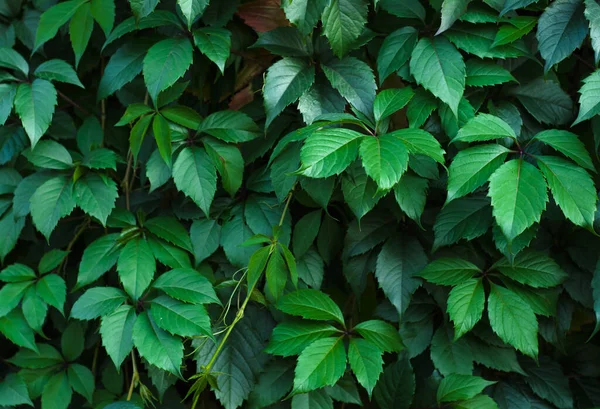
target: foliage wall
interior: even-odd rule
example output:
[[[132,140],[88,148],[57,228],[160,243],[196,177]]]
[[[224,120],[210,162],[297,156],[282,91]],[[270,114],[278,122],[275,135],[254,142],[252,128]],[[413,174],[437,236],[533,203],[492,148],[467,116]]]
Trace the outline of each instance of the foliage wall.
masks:
[[[600,407],[600,212],[598,206],[600,127],[600,4],[595,0],[161,0],[1,0],[0,9],[0,409],[30,406],[43,409],[239,408],[306,409],[352,408],[563,409]]]

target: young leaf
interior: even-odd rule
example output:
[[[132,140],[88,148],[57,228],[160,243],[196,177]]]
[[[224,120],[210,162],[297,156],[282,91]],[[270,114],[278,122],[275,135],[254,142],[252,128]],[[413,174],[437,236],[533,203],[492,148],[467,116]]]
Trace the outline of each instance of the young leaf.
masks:
[[[541,214],[544,210],[548,200],[546,183],[541,173],[532,165],[522,159],[515,159],[504,164],[494,172],[490,178],[489,196],[492,201],[493,215],[509,243],[529,227],[540,220]]]
[[[346,366],[346,352],[343,343],[343,337],[329,337],[317,340],[303,350],[298,359],[298,363],[296,367],[292,394],[305,393],[326,386],[332,386],[341,378],[344,373]]]
[[[342,312],[329,296],[317,290],[308,289],[304,289],[289,293],[280,298],[277,304],[278,309],[288,314],[293,315],[300,316],[307,319],[325,321],[330,320],[335,321],[344,326],[344,320]]]

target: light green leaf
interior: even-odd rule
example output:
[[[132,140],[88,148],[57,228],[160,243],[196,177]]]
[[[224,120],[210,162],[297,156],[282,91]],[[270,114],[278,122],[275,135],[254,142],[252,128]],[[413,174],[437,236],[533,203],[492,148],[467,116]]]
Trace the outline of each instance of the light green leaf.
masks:
[[[0,296],[2,297],[3,303],[0,309],[0,317],[6,316],[9,313],[17,306],[25,294],[27,290],[33,283],[32,281],[21,281],[23,282],[9,283],[5,285],[0,290]]]
[[[110,314],[118,308],[127,299],[127,295],[122,290],[112,287],[93,287],[85,292],[75,303],[71,311],[71,317],[82,320],[90,320]]]
[[[40,186],[31,197],[30,201],[31,205],[31,214],[34,224],[39,231],[49,240],[51,234],[60,219],[70,214],[74,208],[76,203],[73,197],[73,185],[71,177],[64,175],[62,176],[57,176],[47,181]]]
[[[21,377],[16,374],[8,374],[0,384],[0,401],[5,405],[13,406],[22,405],[28,405],[33,407],[33,404],[29,396],[27,386]]]
[[[444,102],[449,105],[455,115],[458,116],[458,106],[464,92],[466,72],[465,65],[462,56],[450,42],[442,37],[435,37],[433,40],[426,38],[421,39],[413,51],[410,62],[410,70],[417,82]]]
[[[326,0],[282,0],[282,7],[289,21],[297,27],[302,34],[307,35],[312,32],[313,29],[319,20],[324,9],[329,2]]]
[[[365,63],[353,57],[346,57],[340,60],[333,60],[321,66],[327,78],[335,89],[356,109],[371,119],[373,115],[373,103],[375,98],[376,84],[371,68]]]
[[[458,374],[450,374],[441,380],[437,393],[437,400],[439,403],[444,402],[449,402],[467,400],[474,397],[483,391],[486,387],[494,384],[496,382],[491,382],[477,376],[464,375]]]
[[[26,132],[31,142],[31,147],[34,148],[37,143],[46,132],[52,119],[57,101],[57,94],[53,85],[48,81],[41,79],[35,79],[31,84],[27,83],[22,83],[18,86],[16,96],[14,102],[15,110],[22,122]]]
[[[465,13],[469,4],[472,0],[444,0],[441,7],[441,23],[436,35],[438,35],[443,32],[449,29],[453,25],[455,21],[459,19],[463,13]]]
[[[461,151],[455,156],[449,169],[447,203],[455,199],[471,193],[483,185],[489,178],[504,162],[510,151],[510,150],[501,145],[495,144],[487,144],[474,147]]]
[[[0,273],[0,281],[8,283],[14,283],[35,280],[36,276],[35,272],[29,267],[23,264],[15,263],[4,268]]]
[[[31,350],[37,352],[38,349],[35,343],[35,334],[28,324],[20,309],[15,309],[4,316],[0,317],[0,332],[14,344]]]
[[[475,142],[488,141],[507,137],[516,140],[516,135],[513,129],[503,120],[493,115],[480,113],[464,125],[458,132],[458,133],[452,142]]]
[[[113,28],[115,17],[115,7],[114,0],[91,0],[91,13],[93,17],[100,26],[104,32],[107,38],[111,32]]]
[[[339,58],[341,58],[354,48],[355,41],[361,34],[366,23],[367,11],[368,4],[366,0],[331,0],[325,8],[321,17],[324,29],[324,33],[330,44],[335,55]]]
[[[141,297],[152,281],[156,268],[156,263],[152,252],[146,240],[142,238],[137,238],[127,242],[121,251],[117,264],[117,269],[119,276],[124,288],[131,298],[136,301]]]
[[[545,288],[557,286],[565,281],[568,276],[559,266],[556,262],[546,255],[538,252],[529,250],[521,253],[517,255],[512,263],[505,259],[501,260],[493,265],[503,274],[520,283],[536,288]]]
[[[198,129],[203,118],[194,110],[186,106],[176,105],[172,105],[161,109],[160,113],[166,118],[170,121],[188,128],[194,130]]]
[[[358,153],[359,143],[360,139],[366,136],[352,130],[341,128],[320,129],[313,133],[308,137],[301,150],[302,172],[305,176],[316,178],[324,178],[341,173],[355,160]]]
[[[414,91],[409,86],[404,88],[396,89],[387,89],[380,92],[377,95],[374,102],[374,117],[376,122],[380,122],[382,120],[398,111],[408,104],[414,95]]]
[[[509,243],[534,223],[539,222],[548,200],[546,183],[541,173],[532,165],[522,159],[516,159],[505,163],[493,173],[490,179],[489,195],[491,199],[493,210],[493,215]]]
[[[576,134],[562,130],[547,130],[537,133],[534,137],[534,139],[542,142],[560,152],[581,166],[595,172],[595,168],[586,147]]]
[[[67,375],[67,371],[60,371],[49,378],[43,389],[41,400],[43,409],[67,409],[70,404],[72,396],[72,390]]]
[[[511,345],[523,353],[533,358],[537,357],[538,351],[538,325],[536,317],[530,306],[521,298],[513,292],[495,284],[491,284],[491,289],[488,300],[488,313],[491,326],[494,332],[505,342]]]
[[[421,226],[421,216],[425,208],[428,185],[427,179],[407,173],[404,173],[400,181],[394,188],[394,193],[396,201],[403,212],[420,226]]]
[[[179,154],[173,166],[173,178],[177,189],[193,200],[208,217],[210,209],[216,190],[216,181],[217,177],[215,168],[205,150],[197,147],[185,147]]]
[[[196,19],[197,17],[201,16],[204,12],[209,3],[209,0],[178,0],[177,3],[182,13],[186,20],[188,28],[190,28]]]
[[[57,81],[72,84],[84,88],[83,84],[80,81],[74,69],[69,64],[62,60],[58,59],[52,59],[54,60],[49,60],[39,65],[34,72],[34,75],[39,78],[51,81]]]
[[[117,185],[112,179],[104,175],[95,173],[88,173],[76,181],[73,190],[76,204],[86,213],[98,219],[104,225],[106,225],[106,221],[115,206],[115,202],[118,196]]]
[[[380,320],[370,320],[368,321],[364,321],[355,326],[353,329],[355,331],[368,341],[384,352],[397,352],[403,349],[402,341],[397,329],[392,326],[392,325]]]
[[[85,248],[79,268],[79,272],[76,287],[80,288],[89,284],[95,281],[114,266],[118,258],[119,252],[117,251],[119,247],[116,240],[120,237],[118,233],[114,233],[100,237]]]
[[[576,49],[580,46],[587,35],[588,31],[588,26],[584,16],[584,5],[582,0],[559,0],[554,2],[546,8],[539,19],[536,37],[539,43],[538,47],[542,57],[545,61],[545,71],[547,72],[555,65],[567,57]]]
[[[7,68],[20,71],[23,75],[28,76],[29,72],[29,66],[25,59],[16,51],[11,48],[7,47],[0,47],[0,67]]]
[[[294,383],[292,394],[305,393],[326,386],[332,386],[343,376],[346,366],[346,353],[343,342],[343,337],[329,337],[317,340],[304,349],[299,356],[297,365],[295,371]]]
[[[362,141],[360,147],[360,154],[362,162],[367,174],[377,183],[380,190],[389,190],[399,182],[408,165],[408,152],[403,142],[396,138],[391,134],[386,134],[379,137],[365,137]]]
[[[332,320],[344,325],[344,319],[341,310],[329,296],[317,290],[309,289],[304,289],[289,293],[280,298],[277,304],[277,308],[287,314],[300,316],[306,319],[325,321]]]
[[[34,149],[28,149],[23,152],[23,155],[33,164],[38,167],[42,168],[63,170],[68,169],[73,167],[73,160],[70,154],[64,146],[59,143],[52,140],[45,140],[38,143]]]
[[[485,296],[482,279],[469,279],[454,287],[449,293],[447,310],[451,320],[454,322],[455,334],[454,338],[457,339],[472,329],[477,323],[481,319],[484,307],[485,300]]]
[[[247,142],[257,138],[261,135],[258,127],[250,117],[242,112],[236,111],[227,110],[216,112],[206,117],[202,122],[198,131],[206,133],[225,142],[234,143]]]
[[[203,27],[193,32],[195,45],[199,48],[201,52],[217,65],[222,73],[224,74],[225,64],[230,55],[231,41],[231,32],[227,29]],[[184,0],[187,1],[208,1],[206,0]]]
[[[132,337],[134,324],[136,319],[136,314],[134,308],[128,305],[122,305],[110,314],[102,317],[100,328],[100,332],[102,344],[111,358],[116,368],[120,368],[121,364],[129,354],[133,346],[133,341]]]
[[[265,85],[263,90],[265,109],[267,113],[265,128],[268,128],[272,122],[288,105],[297,101],[299,97],[307,91],[314,82],[315,74],[314,66],[309,66],[305,60],[297,58],[284,58],[269,67],[265,80]]]
[[[0,126],[3,126],[10,115],[13,107],[13,105],[17,90],[17,84],[0,84]],[[3,162],[7,160],[4,159]]]
[[[116,171],[116,166],[117,158],[115,152],[108,149],[102,148],[97,148],[87,154],[83,157],[82,161],[82,165],[87,167],[91,169],[111,169]]]
[[[82,5],[86,3],[86,0],[71,0],[59,3],[51,7],[41,15],[37,28],[34,48],[32,51],[34,52],[40,48],[44,43],[55,37],[58,31],[77,11]]]
[[[210,322],[210,318],[206,310],[203,305],[186,304],[176,300],[167,296],[160,296],[151,300],[151,307],[150,312],[152,317],[157,325],[169,333],[186,337],[207,336],[213,338]]]
[[[82,56],[86,49],[92,33],[94,21],[91,12],[91,6],[89,2],[80,6],[75,13],[70,21],[69,30],[70,38],[73,50],[75,54],[75,67],[77,67]]]
[[[594,0],[584,0],[585,4],[585,10],[584,14],[589,22],[590,34],[591,41],[595,54],[595,62],[597,66],[600,61],[600,5]]]
[[[163,40],[153,45],[148,51],[144,58],[143,69],[144,80],[148,89],[149,94],[155,102],[159,93],[172,85],[185,74],[192,62],[192,58],[193,50],[191,42],[184,36],[179,38],[171,38]]]
[[[349,342],[348,353],[348,359],[351,368],[356,376],[358,381],[367,391],[370,397],[383,369],[383,361],[382,357],[383,351],[370,342],[366,340],[358,338],[351,338]]]
[[[466,61],[466,85],[480,87],[497,85],[512,81],[517,82],[510,72],[495,62],[490,62],[472,58]]]
[[[268,354],[283,356],[285,357],[300,354],[307,346],[320,339],[335,335],[338,330],[330,324],[325,323],[301,321],[290,321],[281,323],[275,327],[270,339],[269,344],[265,350]]]
[[[130,0],[129,3],[131,7],[133,13],[135,17],[135,21],[138,25],[142,19],[150,15],[155,9],[159,1],[160,0]]]
[[[148,220],[144,223],[144,227],[157,236],[181,248],[191,252],[192,250],[192,244],[187,230],[176,218],[167,216],[160,216]]]
[[[471,240],[486,233],[492,222],[492,216],[490,206],[490,201],[487,197],[475,196],[457,199],[447,204],[438,215],[435,222],[434,227],[435,238],[433,247],[434,249],[456,243],[461,239]]]
[[[444,164],[444,153],[445,153],[440,144],[433,135],[423,130],[419,129],[406,128],[393,131],[390,134],[402,141],[411,154],[421,154],[429,157],[439,163]]]
[[[508,22],[509,24],[502,25],[499,29],[494,40],[493,47],[509,44],[527,35],[535,26],[538,20],[536,17],[524,16],[513,16]]]
[[[161,239],[154,237],[148,237],[148,242],[156,260],[166,266],[173,268],[192,268],[189,256],[187,252]]]
[[[46,303],[37,295],[34,287],[30,287],[23,298],[22,310],[27,322],[32,329],[37,332],[42,332],[42,327],[45,320],[48,308]]]
[[[458,285],[472,279],[474,275],[481,272],[480,268],[468,261],[458,258],[451,258],[443,257],[435,260],[429,263],[418,275],[428,281],[432,283],[440,285],[453,286]]]
[[[146,359],[149,363],[159,368],[167,371],[179,377],[181,376],[180,368],[183,360],[183,344],[180,338],[171,335],[157,326],[157,324],[149,317],[147,311],[138,316],[133,328],[133,342],[142,357]]]
[[[418,39],[418,33],[416,29],[412,27],[404,27],[393,32],[386,37],[380,48],[377,59],[377,66],[379,77],[379,82],[381,85],[387,77],[394,72],[399,70],[409,59],[416,44]]]
[[[383,247],[377,259],[375,273],[379,286],[396,309],[399,315],[402,316],[409,304],[412,295],[421,284],[421,280],[415,275],[424,268],[427,263],[427,257],[420,243],[414,238],[396,236],[388,240]]]
[[[494,42],[498,31],[495,25],[473,25],[461,23],[453,26],[454,27],[443,34],[459,49],[480,58],[486,58],[503,59],[530,56],[531,52],[524,40],[521,39],[509,44],[495,47]]]
[[[154,282],[153,287],[162,290],[170,296],[181,301],[196,304],[215,303],[220,304],[220,301],[208,279],[198,272],[192,269],[186,268],[177,268],[163,274]]]
[[[36,290],[37,294],[43,301],[57,309],[64,315],[64,306],[66,299],[66,284],[63,278],[55,274],[49,274],[42,277],[36,284]]]
[[[600,70],[597,70],[584,79],[583,82],[584,83],[579,92],[581,94],[579,102],[580,104],[580,108],[578,116],[572,126],[589,119],[590,119],[600,113]]]
[[[168,122],[162,115],[158,114],[153,116],[152,128],[153,132],[158,148],[159,153],[169,168],[171,167],[172,161],[171,134],[170,128]]]

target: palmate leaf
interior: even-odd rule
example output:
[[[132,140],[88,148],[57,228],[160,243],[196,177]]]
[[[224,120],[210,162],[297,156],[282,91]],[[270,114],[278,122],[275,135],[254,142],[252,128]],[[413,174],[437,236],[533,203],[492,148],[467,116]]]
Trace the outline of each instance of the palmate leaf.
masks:
[[[323,24],[324,32],[330,43],[334,54],[341,58],[349,52],[353,47],[355,41],[360,35],[366,22],[367,8],[368,5],[366,0],[332,0],[325,8],[321,17]]]
[[[346,352],[343,343],[343,337],[328,337],[317,340],[304,349],[299,356],[295,372],[294,382],[292,394],[305,393],[326,386],[332,386],[341,378],[344,373],[346,366]]]
[[[421,39],[414,49],[410,61],[410,71],[418,83],[444,102],[449,105],[454,114],[458,116],[458,106],[464,92],[465,85],[466,69],[462,56],[450,42],[442,37],[436,37],[432,40],[425,38]]]
[[[491,199],[493,210],[493,215],[509,243],[529,227],[540,220],[541,214],[544,210],[548,199],[546,183],[541,173],[532,165],[522,159],[514,159],[504,164],[494,172],[490,178],[489,195]]]
[[[151,47],[144,58],[143,69],[144,80],[148,89],[149,94],[155,102],[159,93],[172,85],[181,77],[185,74],[192,62],[192,58],[193,50],[191,42],[186,38],[172,38],[170,39],[162,40]]]

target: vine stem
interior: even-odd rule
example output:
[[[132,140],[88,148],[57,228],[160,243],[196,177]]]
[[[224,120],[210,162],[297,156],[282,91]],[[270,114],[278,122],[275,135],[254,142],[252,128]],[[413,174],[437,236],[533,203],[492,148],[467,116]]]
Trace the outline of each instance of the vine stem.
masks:
[[[139,378],[139,375],[135,358],[134,352],[132,349],[131,353],[133,372],[130,387],[128,392],[127,401],[130,401],[133,393],[134,387],[136,382]]]

